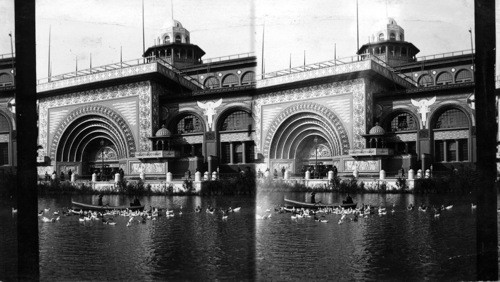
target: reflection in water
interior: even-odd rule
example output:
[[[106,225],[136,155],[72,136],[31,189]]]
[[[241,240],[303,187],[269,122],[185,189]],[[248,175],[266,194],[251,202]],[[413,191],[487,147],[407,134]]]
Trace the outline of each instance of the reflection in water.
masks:
[[[105,225],[100,221],[79,222],[77,216],[63,217],[58,223],[40,223],[40,280],[101,280],[105,279],[124,280],[206,279],[254,279],[254,197],[235,197],[215,198],[155,196],[140,198],[141,202],[147,206],[162,207],[174,210],[175,216],[166,218],[165,213],[156,220],[149,220],[142,224],[136,218],[131,226],[127,227],[128,217],[115,216],[116,226]],[[39,207],[50,207],[51,211],[70,205],[71,199],[62,197],[57,199],[47,198],[39,199]],[[209,205],[219,208],[242,206],[241,212],[229,214],[227,220],[222,220],[222,214],[219,210],[212,214],[206,213],[205,208]],[[104,203],[107,199],[114,204],[128,203],[131,199],[121,196],[105,196]],[[89,202],[92,200],[92,196],[83,196],[75,201]],[[203,212],[197,214],[194,210],[197,205],[202,206]]]
[[[393,280],[471,280],[475,278],[475,213],[470,207],[471,200],[467,196],[460,197],[433,195],[429,196],[368,194],[354,196],[356,202],[387,207],[388,213],[382,216],[376,214],[353,221],[346,220],[338,225],[340,216],[329,214],[319,218],[328,219],[327,223],[316,222],[311,217],[292,221],[290,213],[281,214],[274,212],[274,207],[283,204],[283,196],[298,200],[308,200],[310,196],[304,193],[260,193],[257,198],[257,209],[253,197],[241,198],[162,197],[158,196],[140,198],[141,202],[149,206],[167,207],[174,210],[176,215],[172,218],[162,217],[155,221],[150,220],[143,224],[136,221],[129,227],[125,226],[129,219],[125,217],[115,217],[116,226],[106,225],[99,221],[80,223],[77,216],[61,217],[60,221],[52,223],[39,222],[40,254],[40,276],[42,281],[63,280],[165,280],[169,279],[238,280]],[[12,217],[10,207],[15,203],[3,200],[0,204],[0,280],[16,275],[16,218]],[[50,208],[49,218],[53,211],[70,206],[71,198],[62,197],[39,198],[39,209]],[[445,211],[436,219],[431,212],[409,211],[405,209],[410,203],[434,206],[453,204],[453,209]],[[230,214],[227,220],[223,220],[220,212],[212,215],[205,212],[209,205],[217,207],[242,206],[241,212]],[[338,203],[346,196],[333,193],[318,193],[316,199],[325,203]],[[129,203],[131,199],[124,196],[105,196],[104,200],[116,205]],[[84,202],[98,201],[96,196],[80,196],[73,200]],[[267,219],[255,219],[255,214],[272,216]],[[200,204],[204,211],[198,214],[193,209]],[[395,212],[391,212],[393,204]]]
[[[351,279],[362,280],[371,279],[382,280],[403,278],[416,280],[431,279],[471,280],[475,278],[475,215],[470,207],[471,200],[467,198],[432,196],[432,198],[409,195],[390,195],[366,194],[356,196],[355,202],[386,207],[388,214],[379,216],[378,212],[365,218],[360,217],[356,222],[351,214],[339,224],[340,215],[326,213],[322,218],[327,219],[328,223],[317,222],[313,218],[291,219],[291,213],[275,214],[269,219],[256,221],[257,259],[257,276],[259,280],[270,280],[280,278],[295,280],[342,280]],[[257,214],[264,214],[267,208],[282,204],[284,196],[298,200],[307,200],[309,196],[304,193],[263,193],[258,195]],[[443,212],[440,218],[435,218],[432,212],[407,211],[408,203],[431,205],[454,203],[453,210]],[[325,193],[316,194],[316,199],[326,203],[340,203],[345,195]]]

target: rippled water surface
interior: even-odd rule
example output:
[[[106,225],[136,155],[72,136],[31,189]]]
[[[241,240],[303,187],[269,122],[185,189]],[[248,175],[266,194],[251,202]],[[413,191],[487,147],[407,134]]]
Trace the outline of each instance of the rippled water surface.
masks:
[[[475,279],[476,260],[475,233],[475,214],[471,207],[471,199],[447,196],[417,197],[411,195],[380,195],[371,194],[354,197],[355,202],[387,207],[388,213],[384,215],[375,214],[353,221],[354,217],[349,215],[339,224],[341,215],[331,214],[320,215],[319,219],[327,219],[328,223],[318,222],[312,218],[292,219],[290,213],[272,213],[271,218],[256,220],[257,276],[259,280],[362,280],[401,280],[471,280]],[[300,193],[259,194],[257,212],[260,216],[271,214],[267,210],[283,202],[284,196],[301,201],[309,200],[308,194]],[[453,209],[442,212],[440,218],[435,218],[433,212],[407,211],[408,203],[432,205],[453,204]],[[316,199],[326,203],[339,203],[345,195],[326,193],[316,194]]]
[[[114,280],[120,281],[183,280],[224,280],[295,281],[318,280],[328,281],[349,280],[474,280],[476,276],[476,213],[471,208],[471,199],[467,196],[433,195],[427,196],[370,194],[353,196],[355,202],[387,207],[387,215],[374,214],[353,222],[351,214],[339,225],[340,215],[328,214],[318,217],[329,221],[324,223],[308,218],[292,220],[290,213],[276,213],[273,208],[283,204],[284,196],[297,200],[310,200],[307,193],[261,193],[255,197],[169,197],[157,196],[140,198],[142,204],[173,209],[176,216],[169,218],[164,216],[141,223],[136,221],[127,228],[128,217],[116,216],[114,226],[95,221],[80,223],[77,216],[61,216],[60,221],[45,223],[39,218],[40,278],[44,281]],[[16,217],[11,215],[12,201],[2,200],[0,207],[0,279],[16,275]],[[53,211],[71,206],[71,198],[67,196],[39,198],[39,209],[50,208],[46,216],[54,218]],[[432,212],[407,211],[409,203],[437,206],[453,204],[453,208],[442,212],[438,219]],[[242,206],[240,213],[231,213],[225,221],[220,213],[197,213],[193,210],[199,205],[204,209],[210,205],[221,208]],[[327,203],[339,203],[346,195],[318,193],[315,200]],[[132,200],[123,196],[105,196],[104,201],[112,205],[127,204]],[[96,196],[76,196],[74,200],[85,202],[97,202]]]
[[[106,225],[99,221],[80,223],[77,216],[62,217],[59,221],[52,223],[40,223],[40,276],[43,281],[64,280],[134,280],[134,281],[175,279],[252,279],[254,275],[254,258],[255,252],[254,235],[254,204],[254,197],[238,198],[161,197],[143,197],[140,202],[148,206],[167,207],[174,210],[175,217],[160,216],[157,221],[147,220],[145,224],[135,220],[131,226],[127,227],[128,217],[115,216],[116,226]],[[51,208],[50,212],[70,205],[70,198],[40,198],[39,208]],[[196,213],[194,208],[199,205],[205,208],[209,205],[222,208],[241,207],[241,211],[229,214],[227,220],[223,220],[220,211],[213,214],[204,212]],[[116,196],[105,197],[104,202],[109,201],[113,204],[128,203],[130,199]],[[95,197],[83,197],[77,200],[84,202],[96,201]]]

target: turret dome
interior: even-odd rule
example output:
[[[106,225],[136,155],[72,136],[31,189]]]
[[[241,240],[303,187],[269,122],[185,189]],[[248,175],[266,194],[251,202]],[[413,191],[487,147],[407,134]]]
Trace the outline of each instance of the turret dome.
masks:
[[[378,124],[378,123],[370,129],[369,134],[370,135],[383,135],[385,134],[385,130],[380,126]]]
[[[171,135],[170,129],[169,131],[163,124],[162,128],[161,128],[156,132],[155,136],[158,137],[171,137],[172,133]]]

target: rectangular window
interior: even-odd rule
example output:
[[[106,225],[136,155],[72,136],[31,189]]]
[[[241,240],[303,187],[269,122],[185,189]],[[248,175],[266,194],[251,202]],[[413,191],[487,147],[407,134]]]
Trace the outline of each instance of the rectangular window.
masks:
[[[9,164],[8,155],[8,143],[0,143],[0,166],[4,165],[8,165]]]
[[[453,140],[449,140],[447,143],[447,161],[457,161],[457,145],[456,141]]]
[[[459,151],[460,161],[467,161],[469,160],[468,155],[468,140],[466,139],[461,139],[458,144],[459,146]]]
[[[230,144],[228,143],[221,143],[221,163],[229,163],[230,161]]]
[[[444,145],[443,141],[439,140],[437,141],[435,141],[435,159],[437,162],[441,162],[444,161]]]

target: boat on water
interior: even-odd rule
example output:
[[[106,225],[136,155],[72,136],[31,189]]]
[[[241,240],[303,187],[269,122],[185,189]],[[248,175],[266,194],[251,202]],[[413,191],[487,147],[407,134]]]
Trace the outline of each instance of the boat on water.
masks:
[[[351,208],[356,208],[357,204],[358,203],[342,204],[336,204],[316,203],[311,203],[293,200],[285,198],[284,201],[285,201],[285,205],[288,205],[299,208],[344,208],[346,209]]]
[[[129,205],[129,206],[125,205],[121,206],[114,206],[104,205],[102,206],[83,203],[72,201],[72,204],[74,208],[76,208],[84,210],[94,210],[98,211],[113,210],[127,210],[125,209],[132,210],[144,210],[145,205],[133,206]]]

